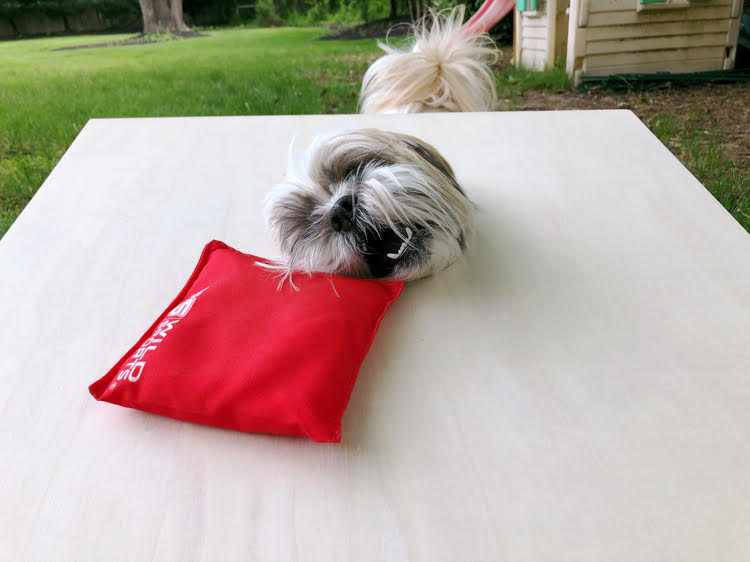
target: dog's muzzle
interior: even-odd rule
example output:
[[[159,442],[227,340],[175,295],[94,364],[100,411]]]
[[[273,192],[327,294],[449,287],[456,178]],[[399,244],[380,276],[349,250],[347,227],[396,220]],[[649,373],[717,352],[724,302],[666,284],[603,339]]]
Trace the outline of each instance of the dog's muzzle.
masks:
[[[355,230],[356,206],[356,197],[352,195],[341,197],[335,204],[331,211],[330,219],[331,227],[335,232],[349,232]]]

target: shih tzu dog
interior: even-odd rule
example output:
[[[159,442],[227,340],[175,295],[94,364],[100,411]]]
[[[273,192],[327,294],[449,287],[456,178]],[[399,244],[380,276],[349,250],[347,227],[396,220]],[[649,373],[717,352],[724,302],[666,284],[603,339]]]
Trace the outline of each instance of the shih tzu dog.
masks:
[[[290,149],[289,168],[285,179],[267,195],[264,211],[266,222],[284,255],[277,265],[289,278],[294,271],[308,272],[319,271],[353,276],[405,280],[418,279],[449,266],[461,255],[474,231],[473,206],[458,183],[450,166],[434,147],[412,136],[372,129],[367,129],[317,137],[303,158],[297,158]]]
[[[421,278],[448,267],[460,257],[474,232],[474,207],[458,183],[449,164],[431,145],[409,135],[370,129],[318,136],[301,159],[290,149],[287,177],[267,195],[264,211],[266,222],[284,255],[272,266],[294,285],[291,272],[326,272],[346,275],[409,281]],[[496,98],[494,80],[488,66],[497,51],[484,33],[488,17],[484,8],[462,28],[463,7],[435,15],[414,28],[412,45],[404,51],[381,45],[387,53],[370,67],[364,78],[360,99],[362,113],[409,113],[433,111],[478,111],[494,109]]]

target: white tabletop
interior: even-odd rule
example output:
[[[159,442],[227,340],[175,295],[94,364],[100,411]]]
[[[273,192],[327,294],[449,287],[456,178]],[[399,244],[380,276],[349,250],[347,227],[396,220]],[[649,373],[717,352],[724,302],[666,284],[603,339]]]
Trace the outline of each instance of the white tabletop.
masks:
[[[0,560],[308,560],[699,561],[750,561],[750,237],[630,111],[394,116],[321,116],[91,120],[0,245]],[[342,444],[324,446],[301,439],[239,433],[185,423],[93,401],[87,390],[134,342],[185,283],[205,243],[215,238],[260,256],[274,253],[259,216],[264,193],[283,175],[288,142],[297,133],[302,144],[320,130],[371,125],[416,134],[441,150],[480,209],[477,244],[464,261],[438,276],[409,285],[383,321],[344,416]]]

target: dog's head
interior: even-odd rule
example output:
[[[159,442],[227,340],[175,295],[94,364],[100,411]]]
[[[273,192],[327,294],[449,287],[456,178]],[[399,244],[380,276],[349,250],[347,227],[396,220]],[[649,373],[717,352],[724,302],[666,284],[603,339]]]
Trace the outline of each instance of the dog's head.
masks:
[[[407,135],[368,129],[318,137],[299,161],[290,154],[289,170],[284,180],[267,195],[264,212],[267,225],[285,256],[279,266],[288,271],[320,271],[360,277],[413,280],[443,269],[456,261],[473,235],[474,225],[473,206],[457,182],[450,166],[434,148],[418,139]]]

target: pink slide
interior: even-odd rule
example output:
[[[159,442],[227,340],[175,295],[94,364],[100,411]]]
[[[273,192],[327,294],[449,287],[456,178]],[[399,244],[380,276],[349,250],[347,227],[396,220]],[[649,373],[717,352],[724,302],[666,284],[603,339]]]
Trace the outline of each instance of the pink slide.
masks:
[[[479,10],[460,28],[465,35],[477,34],[489,31],[492,27],[512,10],[515,4],[515,0],[485,0]]]

